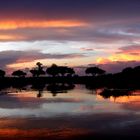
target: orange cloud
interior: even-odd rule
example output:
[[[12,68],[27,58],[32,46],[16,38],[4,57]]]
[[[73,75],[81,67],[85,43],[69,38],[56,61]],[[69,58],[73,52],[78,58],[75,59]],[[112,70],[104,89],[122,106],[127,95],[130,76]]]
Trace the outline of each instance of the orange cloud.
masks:
[[[121,53],[122,55],[122,53],[126,54],[139,55],[140,55],[140,46],[138,45],[132,45],[128,46],[119,48],[120,52],[117,53]]]
[[[9,30],[21,28],[51,28],[55,27],[53,28],[60,27],[73,27],[84,26],[88,24],[79,21],[63,20],[48,20],[50,21],[44,20],[40,21],[36,20],[37,21],[33,20],[35,21],[29,20],[19,20],[15,21],[17,20],[10,21],[6,20],[7,21],[0,21],[0,30]]]
[[[14,35],[4,35],[0,34],[0,41],[1,41],[14,40],[12,41],[17,40],[25,39],[25,37]]]
[[[140,61],[140,55],[136,55],[126,54],[116,54],[112,55],[106,58],[97,58],[97,63],[102,64],[108,63],[110,62],[114,62],[121,61],[119,62],[124,61]]]
[[[120,54],[118,55],[114,55],[109,58],[111,61],[127,61],[140,60],[140,56],[138,55],[124,54]]]

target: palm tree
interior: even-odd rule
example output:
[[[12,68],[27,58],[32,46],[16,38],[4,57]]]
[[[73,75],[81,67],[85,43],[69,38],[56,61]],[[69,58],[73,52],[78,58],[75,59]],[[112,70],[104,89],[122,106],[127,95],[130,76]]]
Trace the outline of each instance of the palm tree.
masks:
[[[0,77],[4,77],[6,73],[5,71],[1,70],[0,71]]]
[[[26,75],[26,73],[20,70],[16,70],[18,71],[15,71],[11,74],[14,76],[21,77],[25,77]]]
[[[92,76],[96,76],[105,74],[105,71],[97,67],[90,67],[86,69],[85,73],[88,74],[92,74]]]

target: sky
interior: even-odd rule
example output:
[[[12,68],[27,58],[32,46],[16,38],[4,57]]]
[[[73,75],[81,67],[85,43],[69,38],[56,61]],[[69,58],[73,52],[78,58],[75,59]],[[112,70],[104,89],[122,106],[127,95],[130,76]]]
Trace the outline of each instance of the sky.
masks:
[[[0,0],[0,68],[10,72],[11,71],[16,69],[31,68],[35,66],[36,62],[41,61],[45,66],[49,66],[54,63],[58,65],[65,65],[78,68],[83,68],[96,65],[104,69],[108,72],[120,72],[123,68],[131,66],[132,67],[140,65],[140,0],[67,0]]]

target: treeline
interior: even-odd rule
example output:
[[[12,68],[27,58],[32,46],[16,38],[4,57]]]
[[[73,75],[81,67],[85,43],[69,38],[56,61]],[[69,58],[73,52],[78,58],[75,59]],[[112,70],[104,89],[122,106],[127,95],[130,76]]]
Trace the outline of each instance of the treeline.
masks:
[[[30,70],[28,71],[30,72],[26,72],[22,70],[17,70],[12,72],[11,76],[16,77],[26,77],[26,76],[31,74],[33,78],[34,77],[46,76],[48,75],[54,77],[59,77],[57,76],[64,77],[75,77],[73,76],[79,77],[78,73],[77,75],[74,69],[66,66],[59,66],[55,64],[51,64],[53,65],[45,69],[44,68],[43,64],[39,62],[37,62],[36,65],[36,67]],[[88,67],[85,71],[85,73],[87,76],[98,77],[105,75],[109,75],[112,76],[110,75],[118,76],[122,75],[130,77],[133,76],[139,76],[140,74],[140,66],[138,66],[134,68],[128,67],[122,70],[122,72],[114,74],[106,74],[108,73],[104,70],[100,68],[96,67]],[[6,76],[6,72],[2,70],[0,70],[0,77],[4,77]]]
[[[23,87],[29,85],[34,85],[35,87],[42,88],[40,87],[46,84],[57,83],[80,84],[85,84],[87,88],[92,90],[92,89],[104,87],[113,88],[140,89],[140,66],[134,67],[135,68],[128,67],[124,69],[119,73],[111,74],[109,74],[104,70],[100,68],[96,67],[88,67],[85,71],[86,76],[80,76],[76,73],[74,69],[66,66],[59,66],[55,64],[51,65],[50,67],[46,68],[40,62],[36,62],[36,67],[28,71],[28,73],[25,72],[21,70],[17,70],[11,73],[12,77],[9,77],[5,76],[6,72],[2,70],[0,70],[0,89],[2,88],[6,88],[11,86],[14,87]]]
[[[63,77],[65,76],[69,77],[74,76],[78,76],[78,74],[76,74],[75,70],[72,68],[65,66],[57,66],[56,64],[52,64],[52,66],[48,67],[45,71],[43,65],[43,64],[39,62],[36,63],[36,68],[29,70],[29,71],[32,76],[32,77],[36,77],[49,75],[53,77],[61,76]],[[103,70],[97,67],[90,67],[92,68],[87,68],[85,72],[88,75],[96,76],[105,74],[106,72]],[[24,77],[28,75],[28,73],[27,73],[22,70],[18,70],[14,71],[11,75],[11,76],[18,77]],[[6,73],[5,71],[1,70],[0,71],[0,77],[5,77]]]

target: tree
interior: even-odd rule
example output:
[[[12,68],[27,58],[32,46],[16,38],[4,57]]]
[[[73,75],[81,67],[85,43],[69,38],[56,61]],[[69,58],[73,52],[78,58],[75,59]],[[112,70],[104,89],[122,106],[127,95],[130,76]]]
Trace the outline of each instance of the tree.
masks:
[[[122,70],[122,74],[125,75],[130,76],[133,72],[133,68],[129,67],[126,68]]]
[[[71,75],[75,74],[75,72],[73,68],[67,68],[67,71],[68,75],[73,76]]]
[[[16,70],[18,71],[15,71],[11,74],[14,76],[21,77],[25,77],[26,75],[26,73],[20,70]]]
[[[139,77],[140,79],[140,66],[137,66],[133,68],[133,74],[130,74],[138,78]]]
[[[58,72],[61,76],[65,76],[65,75],[68,71],[68,67],[64,66],[59,66],[58,68]]]
[[[45,75],[45,71],[44,71],[42,66],[43,64],[39,62],[36,63],[37,67],[37,68],[30,70],[30,74],[31,73],[33,77],[39,77],[41,75]]]
[[[36,65],[38,66],[38,70],[42,70],[43,69],[42,65],[44,65],[40,62],[37,62]]]
[[[92,74],[92,76],[96,76],[105,74],[105,71],[97,67],[90,67],[86,69],[85,73],[88,74]]]
[[[62,77],[66,75],[66,74],[70,74],[71,75],[75,73],[75,71],[73,69],[66,66],[58,66],[55,64],[54,64],[46,70],[47,74],[52,75],[54,78],[55,76],[60,74]]]
[[[134,69],[134,71],[136,74],[140,74],[140,66],[136,66]]]
[[[37,75],[37,70],[33,69],[29,71],[31,72],[29,73],[31,73],[33,77],[36,77]]]
[[[30,74],[31,73],[33,77],[39,77],[41,75],[45,75],[45,72],[43,70],[39,70],[33,69],[34,70],[30,70]]]
[[[5,71],[1,70],[0,71],[0,77],[4,77],[6,73]]]
[[[52,64],[52,66],[48,68],[47,67],[46,73],[53,76],[53,77],[57,76],[59,72],[58,67],[56,64]]]

